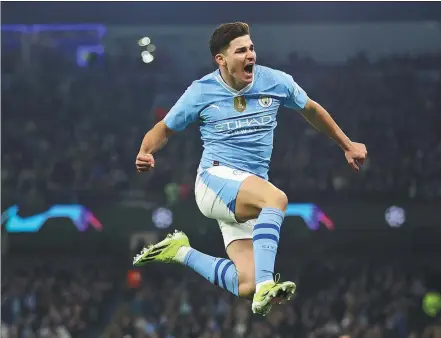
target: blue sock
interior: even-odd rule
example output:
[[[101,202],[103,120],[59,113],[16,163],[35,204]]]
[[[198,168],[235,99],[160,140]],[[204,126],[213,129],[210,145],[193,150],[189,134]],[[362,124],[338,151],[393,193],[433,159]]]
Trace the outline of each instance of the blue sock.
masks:
[[[237,296],[238,296],[238,274],[235,266],[231,260],[213,257],[200,252],[192,248],[185,256],[184,263],[185,265],[201,275],[213,284],[227,290]]]
[[[280,236],[280,230],[284,217],[284,212],[275,208],[263,208],[258,218],[253,230],[253,243],[255,267],[255,278],[256,284],[270,280],[273,280],[275,260]]]

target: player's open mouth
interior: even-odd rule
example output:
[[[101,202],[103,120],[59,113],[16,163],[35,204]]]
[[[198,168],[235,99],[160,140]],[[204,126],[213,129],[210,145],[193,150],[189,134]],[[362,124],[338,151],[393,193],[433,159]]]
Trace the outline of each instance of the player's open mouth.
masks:
[[[254,64],[249,64],[245,66],[244,69],[245,73],[249,74],[250,76],[253,72]]]

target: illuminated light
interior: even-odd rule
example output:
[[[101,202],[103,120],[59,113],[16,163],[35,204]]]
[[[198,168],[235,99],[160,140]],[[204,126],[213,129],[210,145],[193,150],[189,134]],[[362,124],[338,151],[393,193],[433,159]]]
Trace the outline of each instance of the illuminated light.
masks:
[[[142,54],[142,61],[145,63],[150,63],[154,60],[154,56],[148,52],[144,51]]]
[[[141,38],[138,42],[138,45],[142,47],[145,46],[149,45],[151,41],[150,38],[146,37]]]
[[[7,232],[38,232],[49,219],[56,218],[69,218],[80,232],[84,232],[88,227],[90,223],[96,231],[101,231],[103,227],[100,221],[88,209],[81,205],[75,204],[69,204],[67,205],[54,205],[44,212],[27,217],[22,217],[18,215],[19,207],[16,205],[12,206],[2,213],[2,223]]]
[[[152,220],[156,227],[162,229],[168,228],[172,223],[173,221],[173,215],[172,211],[166,208],[159,208],[152,212]]]
[[[312,203],[289,203],[286,212],[286,216],[298,216],[302,218],[308,227],[312,230],[316,230],[319,228],[319,224],[322,223],[329,230],[334,230],[334,224],[332,220],[316,205]]]
[[[127,276],[127,280],[130,288],[134,288],[135,289],[140,287],[142,282],[142,277],[141,273],[137,270],[129,270]]]
[[[1,31],[13,31],[25,33],[32,33],[47,31],[81,31],[94,30],[98,32],[99,38],[103,38],[107,31],[106,25],[98,24],[46,24],[24,25],[11,24],[9,25],[1,25]]]
[[[389,226],[395,228],[400,227],[404,224],[406,220],[406,216],[405,211],[403,208],[396,206],[392,206],[388,208],[387,208],[385,212],[385,219]]]
[[[152,53],[156,50],[156,46],[153,44],[149,44],[146,48],[148,52]]]

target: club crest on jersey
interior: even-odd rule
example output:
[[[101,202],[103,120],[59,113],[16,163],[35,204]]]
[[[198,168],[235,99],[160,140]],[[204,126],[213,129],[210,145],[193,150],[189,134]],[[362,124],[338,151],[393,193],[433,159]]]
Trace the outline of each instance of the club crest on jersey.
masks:
[[[235,109],[239,112],[241,112],[245,111],[246,107],[246,100],[244,96],[238,96],[234,97],[234,105]]]
[[[270,106],[271,106],[273,101],[271,97],[264,96],[260,96],[258,100],[259,105],[262,107],[266,108]]]

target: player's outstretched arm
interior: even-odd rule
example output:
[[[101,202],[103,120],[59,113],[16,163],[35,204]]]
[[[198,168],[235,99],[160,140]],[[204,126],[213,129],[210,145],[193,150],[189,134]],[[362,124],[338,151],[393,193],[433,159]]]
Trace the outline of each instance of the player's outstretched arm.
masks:
[[[163,120],[160,120],[151,130],[147,132],[143,139],[140,149],[136,159],[136,166],[138,171],[141,172],[150,171],[154,166],[154,159],[152,154],[160,149],[167,143],[168,139],[174,132],[169,128],[167,126]]]
[[[145,136],[142,142],[140,150],[136,160],[136,164],[137,170],[141,172],[146,171],[150,171],[154,166],[154,159],[152,154],[159,150],[166,144],[168,139],[174,132],[183,130],[190,124],[199,118],[199,112],[201,108],[201,104],[200,95],[201,91],[199,86],[195,81],[184,93],[170,110],[165,118],[154,126]]]
[[[147,132],[143,139],[140,150],[140,153],[150,154],[154,153],[160,149],[167,143],[168,139],[174,132],[165,124],[164,120],[159,121],[151,130]]]
[[[351,145],[351,141],[345,134],[330,115],[321,105],[314,101],[308,98],[304,107],[300,112],[307,121],[316,129],[324,133],[333,140],[345,151],[350,149]]]
[[[367,152],[365,145],[360,143],[352,142],[345,134],[327,111],[318,103],[308,98],[305,106],[300,111],[304,118],[316,129],[324,133],[333,140],[344,150],[346,158],[349,164],[354,170],[358,171],[366,158]]]

